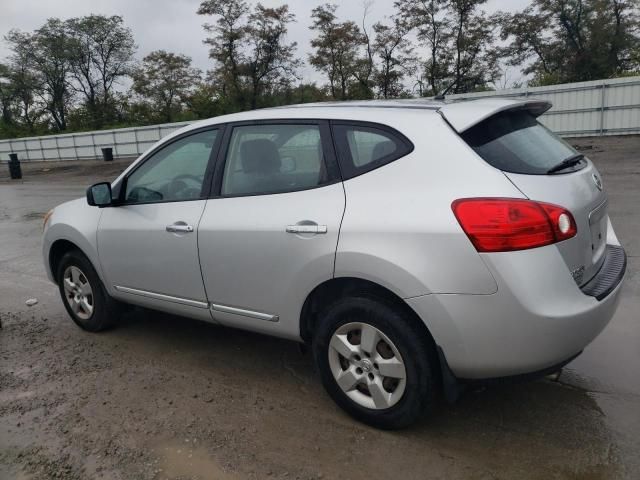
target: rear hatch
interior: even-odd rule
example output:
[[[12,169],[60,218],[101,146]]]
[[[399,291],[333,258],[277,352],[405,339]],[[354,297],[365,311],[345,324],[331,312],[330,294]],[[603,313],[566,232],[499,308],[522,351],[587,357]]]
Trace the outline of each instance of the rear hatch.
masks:
[[[555,135],[535,119],[551,106],[547,102],[496,99],[448,104],[440,110],[441,114],[482,159],[499,170],[529,199],[558,205],[570,211],[574,217],[577,227],[577,236],[556,244],[577,284],[582,285],[589,281],[598,271],[604,261],[608,226],[607,201],[600,176],[592,162],[578,152],[570,145]]]

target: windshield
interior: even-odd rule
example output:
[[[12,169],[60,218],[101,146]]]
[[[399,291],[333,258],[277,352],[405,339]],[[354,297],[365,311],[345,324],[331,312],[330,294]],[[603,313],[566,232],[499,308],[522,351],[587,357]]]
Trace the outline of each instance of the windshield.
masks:
[[[462,138],[489,164],[505,172],[528,174],[544,174],[564,160],[576,154],[576,150],[539,123],[533,115],[526,111],[511,111],[497,114],[466,131],[462,134]],[[585,166],[586,162],[582,161],[575,165],[568,167],[566,171],[575,171]]]

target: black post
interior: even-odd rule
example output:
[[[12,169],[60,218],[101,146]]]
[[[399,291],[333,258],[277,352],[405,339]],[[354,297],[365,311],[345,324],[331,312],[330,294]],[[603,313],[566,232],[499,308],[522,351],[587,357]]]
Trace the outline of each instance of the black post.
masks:
[[[105,148],[101,148],[102,153],[104,162],[105,161],[112,161],[113,159],[113,150],[111,147],[107,147]]]
[[[21,166],[18,157],[17,153],[10,153],[9,156],[10,160],[8,164],[9,166],[9,170],[11,179],[21,179],[22,177]]]

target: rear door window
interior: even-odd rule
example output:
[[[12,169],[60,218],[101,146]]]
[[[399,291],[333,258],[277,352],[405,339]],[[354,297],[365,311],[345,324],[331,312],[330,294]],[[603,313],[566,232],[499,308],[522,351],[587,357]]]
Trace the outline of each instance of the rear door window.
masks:
[[[221,192],[223,196],[254,195],[289,192],[314,188],[330,182],[330,178],[325,165],[320,126],[315,124],[267,124],[234,127],[231,137],[223,176]]]
[[[413,146],[409,140],[397,132],[387,127],[344,123],[334,123],[332,127],[336,142],[343,179],[351,178],[391,162],[413,151]]]
[[[487,163],[505,172],[525,174],[546,174],[550,169],[569,157],[577,154],[576,150],[541,124],[537,120],[532,114],[525,111],[511,111],[497,114],[462,133],[462,137]],[[583,168],[587,161],[582,161],[567,171],[568,172]]]

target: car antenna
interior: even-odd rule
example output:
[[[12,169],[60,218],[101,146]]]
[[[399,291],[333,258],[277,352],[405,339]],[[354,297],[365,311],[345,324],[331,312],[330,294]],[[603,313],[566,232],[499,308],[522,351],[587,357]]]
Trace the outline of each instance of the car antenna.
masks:
[[[445,96],[448,92],[455,84],[455,82],[454,82],[443,90],[436,94],[433,98],[434,100],[441,101],[445,101]]]

